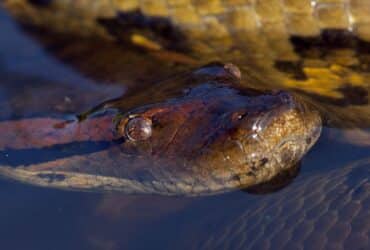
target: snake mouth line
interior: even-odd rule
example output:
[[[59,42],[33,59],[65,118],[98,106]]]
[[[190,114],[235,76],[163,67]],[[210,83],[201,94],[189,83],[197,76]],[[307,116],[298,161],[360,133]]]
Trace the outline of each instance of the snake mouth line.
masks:
[[[15,168],[7,165],[0,166],[0,172],[1,176],[11,178],[29,184],[45,187],[53,187],[59,189],[98,192],[123,192],[129,194],[153,194],[171,196],[200,196],[211,195],[243,189],[244,187],[242,180],[246,181],[249,178],[254,176],[249,173],[244,173],[231,175],[229,179],[221,182],[214,176],[206,184],[199,181],[186,182],[179,179],[176,181],[154,180],[137,180],[130,178],[120,178],[108,176],[97,175],[82,173],[75,173],[60,171],[40,170],[42,171],[28,171],[26,166],[20,165]],[[274,153],[275,149],[287,143],[291,143],[299,139],[298,137],[294,137],[283,140],[268,156],[264,157],[265,161],[262,165],[275,164],[280,164],[281,160],[276,158]],[[303,153],[312,145],[306,147],[296,151]],[[235,181],[239,182],[239,185],[235,186]],[[257,184],[267,183],[270,181],[265,181]],[[299,156],[294,156],[294,158],[299,159]],[[269,167],[264,170],[269,172]],[[250,164],[250,161],[244,164]],[[280,169],[287,169],[282,167]]]
[[[314,114],[308,110],[291,94],[285,91],[261,91],[234,88],[228,84],[236,84],[237,78],[229,72],[230,65],[214,65],[210,68],[205,66],[202,74],[212,73],[185,93],[156,101],[152,104],[140,105],[120,115],[110,113],[100,116],[91,116],[81,121],[67,122],[61,119],[27,119],[0,124],[0,130],[7,135],[0,146],[0,153],[17,156],[0,159],[0,174],[28,183],[40,186],[82,190],[119,191],[125,193],[147,193],[167,195],[186,195],[190,196],[220,193],[243,188],[269,181],[280,172],[296,164],[317,138],[318,134],[312,135],[309,129],[320,125]],[[121,107],[115,98],[110,104],[117,111],[121,112]]]
[[[228,178],[214,174],[210,163],[208,175],[203,177],[191,176],[174,177],[169,173],[160,177],[146,175],[141,179],[140,171],[129,174],[117,175],[107,172],[99,174],[85,168],[91,165],[94,166],[94,161],[98,159],[100,165],[110,164],[109,154],[98,156],[103,158],[94,158],[89,156],[115,146],[119,149],[122,142],[122,138],[111,141],[83,141],[38,148],[6,150],[1,151],[2,155],[11,154],[18,155],[14,162],[9,157],[0,161],[0,174],[23,182],[40,186],[72,190],[120,192],[131,194],[183,195],[188,196],[196,196],[209,195],[241,189],[251,185],[265,182],[271,179],[279,169],[285,169],[280,163],[289,161],[275,156],[283,155],[285,158],[290,157],[294,165],[317,139],[313,138],[310,145],[295,150],[294,147],[302,147],[301,138],[294,136],[283,139],[267,156],[268,149],[262,150],[265,154],[258,157],[261,161],[259,163],[265,178],[257,178],[253,172],[233,172],[233,165],[227,166],[230,174]],[[257,122],[267,129],[274,123],[274,118],[277,113],[286,112],[285,108],[278,108],[276,112],[269,112]],[[280,148],[289,144],[291,155],[282,153]],[[247,159],[243,164],[249,166],[254,166],[248,159],[248,153],[243,149],[244,155]],[[115,161],[119,164],[123,164],[116,153],[126,153],[121,151],[112,151],[114,157],[118,157]],[[304,133],[311,137],[311,132],[306,129]],[[68,170],[63,169],[63,165],[70,165]],[[89,158],[89,160],[79,160],[78,158]],[[263,140],[261,133],[256,133]],[[236,168],[245,169],[242,165]],[[244,148],[243,143],[238,146]],[[65,162],[62,158],[68,158]]]
[[[132,194],[141,193],[165,195],[177,195],[196,196],[216,194],[243,188],[246,182],[246,179],[255,177],[250,172],[231,175],[228,179],[221,180],[215,176],[211,176],[208,181],[204,182],[197,180],[189,182],[181,181],[181,178],[176,178],[176,181],[167,181],[164,179],[147,179],[136,178],[107,176],[84,173],[59,171],[50,169],[44,170],[29,170],[27,165],[31,163],[26,159],[16,162],[10,162],[0,163],[0,172],[2,176],[13,178],[26,183],[47,187],[52,187],[71,190],[121,192]],[[34,164],[51,161],[67,155],[72,156],[71,152],[59,150],[64,147],[71,149],[86,147],[83,153],[87,155],[94,152],[103,150],[119,142],[111,142],[101,141],[99,142],[80,142],[64,145],[57,145],[47,148],[51,154],[53,158],[46,158],[41,154],[46,152],[44,148],[38,149],[16,150],[12,151],[17,154],[21,152],[26,155],[31,154]],[[279,151],[282,146],[287,144],[300,145],[301,138],[297,136],[292,136],[282,140],[270,153],[261,158],[263,167],[272,164],[280,164],[283,160],[277,159],[276,155],[280,155]],[[314,127],[312,131],[306,131],[310,139],[310,143],[296,151],[299,155],[292,155],[288,156],[298,160],[315,142],[321,130]],[[39,153],[39,157],[35,157],[35,153]],[[244,164],[251,165],[247,160]],[[83,156],[81,149],[79,155]],[[267,166],[265,171],[270,171]],[[239,184],[235,185],[236,180]],[[8,151],[2,151],[3,154]]]

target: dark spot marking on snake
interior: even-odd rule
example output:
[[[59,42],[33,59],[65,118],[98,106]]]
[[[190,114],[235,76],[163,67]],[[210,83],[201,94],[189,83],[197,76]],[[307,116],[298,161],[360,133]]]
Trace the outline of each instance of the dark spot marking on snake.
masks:
[[[118,12],[117,16],[113,18],[98,18],[97,22],[101,25],[113,36],[119,41],[129,42],[130,35],[136,32],[142,34],[150,39],[158,42],[167,49],[183,51],[186,51],[186,36],[167,18],[155,16],[146,16],[139,10],[133,10],[135,11],[122,12]]]
[[[257,165],[256,167],[256,162],[251,162],[251,167],[250,167],[253,172],[256,172],[258,169]]]
[[[152,174],[147,170],[143,169],[141,170],[136,170],[133,174],[133,180],[136,180],[142,182],[148,181],[150,182],[156,180]]]
[[[20,165],[28,165],[37,164],[41,163],[69,157],[76,155],[82,155],[100,151],[106,149],[113,144],[118,144],[115,141],[111,142],[105,141],[95,142],[87,141],[85,142],[76,142],[65,144],[60,144],[38,149],[37,148],[31,149],[6,149],[1,151],[0,158],[0,165],[7,165],[11,166],[16,167]]]
[[[312,37],[308,37],[292,36],[290,40],[294,46],[295,52],[301,55],[308,57],[316,56],[318,54],[312,54],[312,50],[316,49],[315,52],[320,51],[320,56],[326,55],[329,51],[337,49],[348,48],[357,48],[357,44],[359,40],[353,33],[347,30],[337,29],[326,29],[321,32],[319,36]]]
[[[312,140],[312,138],[308,137],[310,138],[306,138],[306,144],[311,144]]]
[[[357,60],[359,58],[359,63],[354,65],[348,66],[354,70],[362,72],[368,69],[370,64],[368,55],[370,54],[370,43],[359,38],[351,31],[343,29],[326,29],[321,32],[319,36],[306,37],[292,36],[290,39],[294,47],[294,51],[301,57],[299,61],[275,61],[275,67],[280,71],[291,75],[298,80],[306,80],[307,78],[303,71],[304,59],[323,59],[327,61],[326,57],[335,54],[336,51],[344,49],[350,49],[355,51]]]
[[[240,182],[241,179],[239,175],[233,175],[230,179],[234,181],[236,181]],[[249,175],[250,172],[249,172],[247,173],[245,174],[248,175]]]
[[[281,172],[276,176],[269,181],[258,184],[245,189],[243,191],[253,194],[264,194],[276,192],[282,189],[290,184],[298,175],[300,171],[300,164],[298,164],[294,166]]]
[[[268,161],[268,158],[264,157],[266,158],[262,158],[260,162],[260,165],[261,167],[268,163],[269,159]]]
[[[343,107],[345,107],[353,105],[359,106],[366,105],[369,103],[369,94],[367,89],[363,87],[359,86],[354,86],[350,84],[346,84],[336,89],[339,92],[344,96],[341,98],[334,98],[320,95],[300,90],[301,89],[296,89],[296,92],[309,97],[322,103],[326,103]]]
[[[53,1],[54,0],[28,0],[28,2],[32,5],[39,7],[46,7],[50,5]]]
[[[365,88],[358,86],[353,86],[349,84],[348,84],[338,88],[338,91],[342,93],[344,97],[343,100],[347,102],[346,104],[349,105],[367,105],[369,102],[368,97],[369,93],[368,92]]]
[[[64,181],[66,178],[66,176],[62,174],[49,173],[45,174],[46,173],[41,173],[37,175],[40,178],[47,180],[49,183],[58,182]]]
[[[306,74],[303,71],[302,62],[300,61],[292,62],[294,61],[285,61],[279,60],[275,62],[275,67],[280,71],[288,74],[294,76],[292,77],[298,80],[306,80],[307,78]]]

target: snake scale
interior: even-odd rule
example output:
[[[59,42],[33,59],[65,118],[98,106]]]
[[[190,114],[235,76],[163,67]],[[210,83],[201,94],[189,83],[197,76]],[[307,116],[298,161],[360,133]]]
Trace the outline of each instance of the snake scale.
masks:
[[[22,24],[31,24],[42,29],[51,29],[58,33],[78,35],[83,39],[93,37],[128,47],[133,46],[154,53],[170,55],[179,64],[184,64],[188,67],[200,66],[215,61],[231,62],[239,67],[243,78],[235,84],[244,88],[248,86],[287,89],[309,98],[322,114],[329,118],[329,126],[340,127],[370,127],[370,109],[368,105],[370,50],[370,2],[354,0],[316,0],[306,1],[274,0],[265,1],[253,0],[213,0],[209,1],[181,0],[84,1],[40,0],[5,0],[3,4]],[[306,181],[299,194],[308,195],[311,183],[334,187],[339,189],[324,189],[335,193],[342,190],[349,207],[357,205],[357,209],[344,209],[347,213],[342,229],[353,228],[346,231],[346,242],[339,240],[334,248],[346,248],[348,243],[357,249],[366,249],[369,245],[369,229],[367,225],[368,189],[368,162],[359,167],[355,166],[329,173],[320,178]],[[241,232],[249,230],[248,224],[259,216],[253,211],[236,211],[240,216],[216,239],[199,243],[202,249],[231,247],[225,237],[234,238],[242,250],[246,248],[246,241],[253,248],[259,246],[274,248],[273,242],[282,239],[277,231],[273,232],[270,238],[256,237],[252,240],[246,240]],[[200,78],[218,82],[235,81],[235,73],[226,65],[210,69],[220,75],[215,78],[209,77],[209,68],[203,68]],[[302,197],[294,198],[288,190],[256,210],[267,213],[282,207],[281,202],[287,195],[293,198],[283,211],[289,211],[291,204],[299,204]],[[303,240],[316,239],[323,240],[330,233],[324,231],[315,235],[312,229],[298,244],[286,244],[293,249],[303,249]],[[183,177],[172,178],[167,188],[156,186],[157,193],[188,192],[188,187],[170,186]],[[314,193],[312,199],[325,197],[321,204],[326,212],[331,211],[338,214],[342,208],[325,207],[329,196]],[[192,187],[192,193],[219,191],[216,181],[211,188]],[[218,87],[201,88],[193,87],[195,91],[209,92],[218,97]],[[63,164],[76,163],[83,166],[87,158],[77,156],[78,159],[69,158]],[[297,121],[300,126],[310,120],[314,125],[306,127],[317,128],[317,117]],[[298,112],[312,113],[294,102],[288,101],[288,105],[298,107]],[[148,191],[148,187],[135,183],[134,192]],[[301,212],[310,217],[309,211],[319,211],[304,205]],[[357,186],[352,184],[336,187],[350,179],[359,182]],[[315,222],[325,227],[325,220],[318,215]],[[145,108],[134,111],[144,115],[148,112]],[[308,134],[317,136],[317,130],[313,129]],[[233,91],[227,88],[229,98],[234,95]],[[296,152],[306,152],[311,145],[304,150],[298,148]],[[53,180],[48,179],[43,185],[48,186]],[[274,95],[283,100],[279,95],[286,96],[285,92]],[[91,180],[87,180],[91,188],[95,188]],[[290,216],[284,213],[280,218],[284,219]],[[293,228],[281,233],[293,233]],[[52,179],[65,178],[55,175]],[[234,97],[244,99],[238,93]],[[211,155],[211,159],[217,159],[217,155]],[[26,176],[33,183],[32,176]],[[12,177],[12,169],[7,174]],[[124,127],[128,121],[123,119]],[[239,182],[240,177],[232,180]],[[6,141],[5,146],[12,144]],[[105,182],[116,181],[106,179]],[[93,154],[91,162],[95,160]],[[35,169],[44,167],[39,165]]]
[[[179,238],[174,241],[171,247],[181,245],[180,249],[368,249],[370,244],[369,200],[369,158],[352,163],[343,169],[332,170],[323,175],[321,173],[301,178],[280,192],[270,196],[255,198],[255,200],[242,197],[231,202],[226,207],[224,200],[212,204],[216,209],[212,212],[203,209],[198,215],[194,222],[180,228]]]
[[[74,189],[97,190],[113,190],[129,193],[185,194],[190,195],[211,194],[256,185],[269,180],[297,163],[316,141],[320,133],[321,121],[318,114],[296,97],[284,91],[263,92],[247,88],[241,80],[241,70],[232,64],[213,63],[189,73],[184,79],[180,78],[171,79],[147,88],[143,91],[126,94],[122,99],[105,102],[87,113],[94,113],[99,110],[116,109],[119,113],[100,118],[84,119],[80,123],[49,119],[29,119],[2,124],[3,134],[8,135],[2,142],[2,149],[39,150],[66,147],[70,144],[96,142],[101,144],[101,150],[87,154],[57,157],[45,162],[28,162],[15,166],[4,164],[1,170],[3,175],[37,185]],[[108,16],[97,14],[95,27],[85,35],[105,38],[108,43],[115,38],[123,44],[130,33],[133,41],[142,41],[144,47],[151,50],[164,50],[175,57],[193,63],[194,59],[183,59],[195,53],[184,53],[194,45],[181,43],[191,38],[184,38],[185,33],[163,18],[142,13],[141,8],[120,13],[128,23],[122,25]],[[24,24],[28,23],[36,27],[44,27],[39,21],[26,19],[38,16],[42,13],[67,13],[69,9],[79,8],[73,5],[79,2],[6,1],[5,6]],[[64,21],[60,20],[60,28],[54,27],[54,32],[73,34],[73,30],[66,27]],[[108,3],[97,1],[96,11],[103,10]],[[106,27],[107,34],[99,34],[99,27]],[[71,22],[79,21],[74,14],[70,14]],[[145,96],[151,96],[147,104],[143,102]],[[29,10],[37,12],[26,14]],[[80,3],[82,8],[88,5]],[[215,60],[209,57],[209,63]],[[22,138],[29,139],[22,143]],[[170,96],[162,96],[168,92]]]
[[[98,1],[40,1],[6,0],[3,4],[21,23],[41,27],[48,31],[52,30],[73,36],[77,34],[81,42],[84,37],[114,41],[126,48],[130,44],[161,55],[176,54],[169,59],[180,64],[200,66],[213,61],[231,62],[237,65],[243,73],[243,84],[248,86],[287,89],[308,95],[312,99],[317,100],[326,113],[336,112],[336,116],[330,117],[336,126],[342,126],[345,119],[345,126],[359,126],[369,124],[369,112],[366,107],[369,87],[369,75],[367,70],[369,66],[368,45],[370,38],[368,26],[369,20],[369,4],[365,1],[354,0],[312,1],[288,1],[278,0],[260,1],[256,0],[168,1],[141,1],[137,0],[123,1],[116,0]],[[118,52],[104,51],[105,42],[99,45],[102,55],[98,55],[103,65],[91,58],[79,59],[84,63],[78,63],[74,51],[63,49],[61,57],[72,57],[71,61],[78,65],[79,69],[93,76],[116,81],[126,79],[124,74],[119,74],[118,58],[111,58],[106,54]],[[148,64],[151,59],[138,62],[138,67]],[[80,56],[92,49],[83,52],[83,46],[79,46]],[[350,115],[350,113],[363,113],[363,116]],[[95,67],[86,67],[87,61]],[[125,71],[126,75],[135,69]],[[109,62],[110,68],[105,66]]]

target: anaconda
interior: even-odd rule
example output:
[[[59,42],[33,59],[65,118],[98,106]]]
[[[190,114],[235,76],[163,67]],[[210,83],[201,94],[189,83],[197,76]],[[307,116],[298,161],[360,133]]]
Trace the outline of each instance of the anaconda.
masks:
[[[185,225],[171,247],[182,246],[178,249],[359,249],[368,249],[370,245],[370,234],[369,211],[370,200],[369,171],[369,159],[363,159],[342,168],[301,178],[279,193],[269,196],[247,199],[243,197],[235,199],[226,206],[221,206],[216,200],[211,206],[217,208],[211,214],[209,210],[197,212],[198,218],[194,224]]]
[[[130,43],[157,52],[161,55],[168,53],[178,63],[196,65],[207,63],[216,60],[231,61],[240,67],[244,80],[237,84],[239,89],[245,89],[247,84],[256,87],[280,86],[301,92],[325,103],[323,113],[334,108],[343,107],[336,115],[329,117],[332,123],[346,119],[348,124],[368,124],[367,98],[368,93],[366,65],[366,54],[359,54],[366,49],[368,39],[366,10],[367,4],[354,1],[338,1],[333,3],[310,1],[241,1],[214,1],[210,3],[202,1],[167,2],[163,1],[96,1],[92,2],[46,1],[23,1],[7,0],[4,6],[20,19],[21,23],[49,29],[66,34],[71,34],[89,37],[99,37],[123,47]],[[352,117],[349,111],[364,112],[363,116]],[[101,72],[92,72],[87,68],[88,73],[93,75]],[[109,75],[110,80],[117,80],[114,75]],[[214,155],[206,161],[217,159]],[[258,157],[260,162],[265,162],[264,158]],[[239,182],[240,176],[233,180]],[[308,145],[313,141],[307,139]],[[94,62],[94,67],[100,63]],[[68,49],[64,56],[68,55]]]
[[[171,203],[164,199],[148,202],[134,202],[145,209],[150,206],[154,215],[160,218],[154,222],[146,216],[145,220],[150,222],[140,224],[132,223],[131,227],[137,226],[138,233],[134,235],[135,239],[128,239],[122,236],[121,229],[127,228],[127,214],[130,210],[120,196],[106,198],[103,203],[104,211],[100,211],[100,220],[93,222],[90,228],[97,228],[97,225],[104,225],[102,229],[92,230],[93,238],[104,246],[114,243],[120,249],[128,249],[133,248],[146,249],[148,245],[152,248],[161,249],[288,249],[352,249],[357,250],[368,249],[370,244],[369,237],[370,229],[369,212],[370,198],[369,175],[369,157],[361,160],[349,163],[341,163],[334,169],[323,171],[316,171],[303,173],[294,179],[293,183],[276,193],[260,195],[249,195],[241,191],[231,194],[192,199],[192,203],[185,209],[180,209],[175,205],[175,209],[180,210],[166,215],[158,216],[162,210],[155,210],[156,206],[171,207]],[[175,204],[180,203],[185,200],[176,200]],[[319,147],[325,151],[325,147]],[[347,145],[349,151],[351,146]],[[336,150],[340,148],[334,146]]]
[[[167,1],[6,1],[18,4],[20,8],[10,7],[21,15],[25,23],[31,18],[40,25],[54,27],[69,35],[68,29],[74,29],[77,34],[83,34],[88,37],[78,40],[76,51],[58,44],[47,48],[57,50],[60,57],[77,65],[81,70],[90,75],[118,81],[122,74],[108,74],[114,65],[116,72],[120,65],[112,54],[119,55],[118,50],[106,50],[102,47],[97,47],[93,50],[85,49],[82,41],[90,40],[88,36],[98,28],[108,40],[114,39],[111,34],[117,33],[121,37],[116,45],[121,46],[131,41],[140,46],[149,47],[160,55],[163,48],[196,57],[200,64],[215,60],[231,61],[240,67],[244,80],[241,84],[257,87],[276,86],[305,94],[315,101],[329,120],[331,127],[369,127],[368,84],[368,54],[367,49],[368,3],[364,1],[230,1]],[[311,177],[304,176],[285,189],[273,195],[253,198],[244,196],[219,199],[214,202],[206,200],[207,205],[195,207],[192,211],[199,211],[199,217],[192,213],[179,220],[177,216],[169,224],[173,227],[162,236],[167,247],[170,239],[175,241],[171,248],[200,248],[245,249],[249,248],[284,249],[316,249],[320,248],[351,249],[369,249],[369,201],[368,160],[349,166],[342,166],[325,174],[321,172]],[[149,17],[160,16],[166,21],[175,19],[173,35],[164,39]],[[187,46],[171,47],[171,43],[184,26],[180,41],[199,43],[201,54],[192,50],[192,45]],[[119,241],[128,236],[120,230],[127,225],[123,222],[117,227],[106,232],[108,240],[115,236]],[[138,237],[141,243],[143,238],[158,242],[156,231],[162,233],[162,227],[157,227],[151,233],[146,226],[143,234]],[[194,35],[200,39],[187,39],[187,28],[195,30]],[[165,3],[168,11],[158,15],[160,8],[152,7]],[[125,36],[125,32],[118,32],[121,27],[131,27],[129,36]],[[43,178],[53,180],[64,176],[45,174]],[[229,24],[230,16],[238,26],[232,31]],[[112,7],[106,13],[99,6],[105,3]],[[127,20],[145,21],[135,27]],[[349,155],[350,148],[334,153]],[[182,25],[181,21],[194,21],[194,25]],[[109,223],[97,223],[94,228],[99,228]],[[177,57],[177,63],[184,63],[184,57]],[[109,242],[100,246],[105,249],[113,244]],[[77,61],[76,52],[79,56],[89,60]],[[63,3],[73,7],[66,12]],[[156,70],[160,71],[168,64],[164,63]],[[105,233],[103,228],[93,238]],[[43,147],[47,141],[37,140]],[[162,218],[158,224],[162,225],[166,223]],[[234,9],[228,3],[238,4]],[[142,98],[132,102],[135,106]],[[6,143],[16,149],[16,144]],[[179,240],[179,233],[186,239]],[[146,63],[144,59],[137,69]],[[311,161],[305,168],[314,165]],[[68,154],[61,157],[71,159]],[[144,210],[152,210],[149,205]],[[235,32],[241,28],[244,32]],[[115,52],[107,55],[106,51]],[[82,7],[76,11],[75,6]],[[110,30],[107,36],[106,27]],[[20,125],[28,124],[20,121]],[[120,244],[112,245],[120,248]],[[210,32],[201,32],[206,29]],[[17,240],[19,231],[17,227]]]
[[[184,194],[189,195],[210,194],[240,188],[252,186],[269,180],[281,172],[295,165],[317,140],[321,129],[321,120],[317,112],[311,110],[290,94],[284,91],[262,92],[251,89],[238,90],[229,86],[237,85],[239,73],[233,64],[222,65],[216,64],[197,69],[185,79],[185,84],[188,88],[187,92],[182,96],[132,109],[127,112],[124,107],[130,104],[130,98],[105,103],[98,109],[114,109],[113,114],[109,113],[79,121],[44,118],[33,118],[0,123],[0,131],[3,136],[0,147],[4,151],[11,149],[36,151],[55,150],[67,151],[79,145],[95,143],[99,145],[94,151],[80,155],[61,154],[57,159],[12,166],[2,165],[0,171],[3,175],[38,185],[73,189],[96,190],[112,190],[130,193]],[[170,79],[163,83],[168,90],[172,84],[178,85],[179,79]],[[150,102],[156,100],[156,95],[153,91]],[[162,89],[156,85],[155,90]]]

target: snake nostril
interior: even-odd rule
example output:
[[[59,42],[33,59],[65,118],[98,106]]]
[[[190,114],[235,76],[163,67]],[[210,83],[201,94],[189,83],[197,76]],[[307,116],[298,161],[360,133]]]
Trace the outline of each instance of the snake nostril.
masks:
[[[279,91],[277,94],[277,95],[282,103],[285,104],[286,104],[290,106],[294,106],[296,103],[294,99],[293,95],[285,91]]]
[[[234,121],[238,121],[243,120],[247,115],[248,117],[248,112],[235,112],[231,114],[231,120]]]

